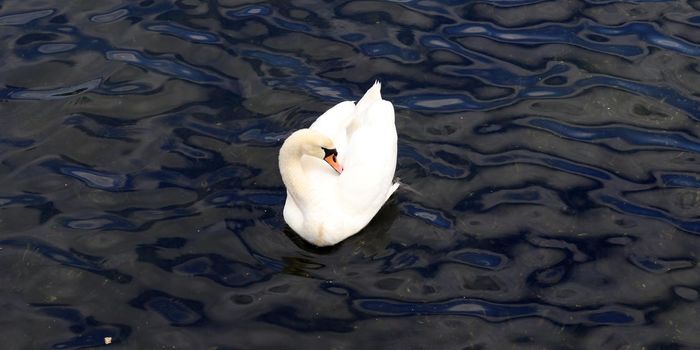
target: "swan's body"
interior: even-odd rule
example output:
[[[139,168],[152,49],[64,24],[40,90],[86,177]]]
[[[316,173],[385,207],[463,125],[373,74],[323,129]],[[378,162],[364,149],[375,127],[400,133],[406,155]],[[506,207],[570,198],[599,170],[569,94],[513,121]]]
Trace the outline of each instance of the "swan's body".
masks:
[[[399,185],[393,181],[397,158],[397,140],[393,105],[381,98],[379,82],[374,84],[356,105],[351,101],[342,102],[325,112],[307,129],[298,130],[287,139],[280,150],[279,161],[280,171],[287,190],[287,197],[284,209],[284,218],[288,225],[304,239],[318,246],[333,245],[356,233],[366,226]],[[334,153],[337,149],[337,161]]]

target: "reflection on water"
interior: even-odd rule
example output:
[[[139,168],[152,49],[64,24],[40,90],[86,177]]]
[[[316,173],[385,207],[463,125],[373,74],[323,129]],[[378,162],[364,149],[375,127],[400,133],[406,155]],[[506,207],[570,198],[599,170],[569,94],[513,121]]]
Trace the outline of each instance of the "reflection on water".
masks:
[[[0,195],[0,304],[5,319],[0,336],[10,349],[73,349],[104,345],[105,336],[123,348],[237,349],[242,348],[430,348],[489,349],[519,348],[574,349],[697,349],[700,278],[697,253],[700,246],[700,134],[696,125],[700,120],[700,7],[694,2],[656,1],[427,1],[275,2],[217,1],[211,2],[146,0],[139,2],[11,2],[0,5],[0,109],[3,121],[0,143],[1,190]],[[289,132],[309,125],[321,112],[339,101],[356,99],[376,79],[382,79],[385,97],[395,103],[400,141],[398,175],[405,184],[367,229],[336,247],[318,249],[307,244],[285,227],[281,214],[285,193],[276,165],[278,147]]]

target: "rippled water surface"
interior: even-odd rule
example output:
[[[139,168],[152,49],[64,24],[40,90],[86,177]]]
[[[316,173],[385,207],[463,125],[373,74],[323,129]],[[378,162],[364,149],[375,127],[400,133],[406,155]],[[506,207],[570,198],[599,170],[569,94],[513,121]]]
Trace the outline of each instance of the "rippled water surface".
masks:
[[[71,349],[101,346],[109,336],[113,348],[162,349],[700,349],[700,162],[700,3],[696,1],[416,1],[27,1],[0,1],[0,340],[3,349]],[[398,177],[405,184],[365,230],[334,248],[318,249],[305,244],[286,227],[282,217],[285,192],[277,167],[277,152],[286,134],[308,125],[335,102],[357,99],[377,78],[383,82],[383,95],[396,106],[399,137]]]

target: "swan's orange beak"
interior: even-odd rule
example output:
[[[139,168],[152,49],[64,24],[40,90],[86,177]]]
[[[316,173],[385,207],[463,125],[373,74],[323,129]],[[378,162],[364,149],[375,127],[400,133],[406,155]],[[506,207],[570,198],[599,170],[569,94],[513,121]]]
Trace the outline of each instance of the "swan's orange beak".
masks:
[[[322,148],[323,149],[325,154],[323,159],[337,172],[340,174],[343,170],[343,168],[337,161],[337,151],[336,149],[332,149]]]
[[[343,168],[337,161],[336,154],[328,154],[324,159],[334,170],[340,174],[343,170]]]

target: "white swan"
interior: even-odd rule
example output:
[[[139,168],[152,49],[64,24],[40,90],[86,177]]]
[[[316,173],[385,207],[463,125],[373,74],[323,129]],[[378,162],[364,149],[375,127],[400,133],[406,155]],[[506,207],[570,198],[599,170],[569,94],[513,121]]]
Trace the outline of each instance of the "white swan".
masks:
[[[307,241],[317,246],[333,245],[356,233],[366,226],[400,184],[393,182],[397,158],[397,135],[395,126],[393,104],[382,99],[380,92],[381,84],[377,81],[356,105],[351,101],[339,103],[320,116],[309,128],[296,131],[286,139],[280,150],[279,159],[280,173],[287,189],[287,197],[284,209],[284,219],[293,230]]]

